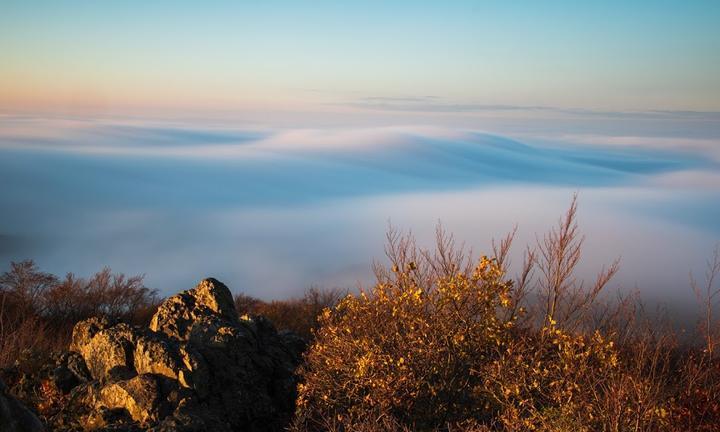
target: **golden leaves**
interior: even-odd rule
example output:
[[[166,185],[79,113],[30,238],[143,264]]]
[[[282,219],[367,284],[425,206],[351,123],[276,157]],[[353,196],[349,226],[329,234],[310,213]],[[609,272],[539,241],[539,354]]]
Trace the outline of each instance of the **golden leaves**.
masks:
[[[326,310],[319,316],[320,324],[315,343],[308,354],[303,386],[299,388],[300,410],[310,406],[309,401],[317,401],[316,406],[332,400],[333,404],[320,409],[327,415],[346,417],[380,407],[403,410],[412,414],[416,420],[444,418],[448,410],[458,410],[459,405],[449,401],[467,398],[470,390],[482,380],[479,372],[483,363],[496,356],[515,320],[500,319],[501,312],[512,306],[511,284],[500,279],[503,274],[496,261],[483,256],[472,274],[454,274],[434,279],[431,285],[420,285],[414,276],[424,271],[412,260],[402,267],[393,266],[394,279],[377,283],[370,292],[344,298],[334,311]]]

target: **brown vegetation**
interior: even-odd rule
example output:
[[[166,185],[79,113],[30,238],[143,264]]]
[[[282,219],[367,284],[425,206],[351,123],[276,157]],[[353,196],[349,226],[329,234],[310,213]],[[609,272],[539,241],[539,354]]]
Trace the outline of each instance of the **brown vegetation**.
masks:
[[[343,299],[335,309],[324,310],[315,339],[300,370],[301,378],[295,430],[400,430],[611,431],[716,430],[720,420],[720,365],[713,351],[717,326],[712,317],[714,280],[720,268],[717,256],[709,265],[705,290],[696,289],[705,305],[702,347],[680,346],[670,327],[646,318],[637,299],[630,297],[611,303],[601,301],[600,294],[618,268],[617,262],[602,270],[590,286],[574,278],[575,268],[580,260],[582,243],[576,224],[575,200],[557,227],[526,251],[524,264],[517,278],[508,277],[508,254],[513,238],[512,233],[494,247],[494,256],[473,261],[462,248],[456,247],[452,238],[439,229],[435,252],[418,248],[411,237],[390,231],[387,252],[391,266],[376,268],[378,283],[371,289]]]
[[[720,329],[716,308],[720,289],[717,284],[720,273],[720,249],[709,261],[704,279],[691,284],[702,308],[696,339],[679,341],[674,328],[658,317],[649,318],[637,296],[624,296],[610,302],[602,293],[619,267],[617,261],[602,270],[589,285],[574,276],[582,256],[582,240],[576,222],[576,200],[555,228],[526,250],[516,275],[509,275],[513,231],[494,246],[491,254],[475,259],[449,235],[439,228],[434,250],[418,248],[412,237],[390,229],[387,245],[388,266],[375,265],[377,284],[354,295],[335,290],[309,289],[302,298],[267,302],[240,293],[233,299],[239,316],[266,316],[280,330],[291,330],[311,342],[300,369],[294,431],[579,431],[713,431],[720,422],[720,360],[717,355]],[[106,270],[85,281],[70,274],[63,280],[39,271],[32,262],[15,263],[0,278],[0,368],[30,353],[65,347],[74,322],[97,315],[145,324],[158,302],[155,292],[144,287],[141,278],[126,278]],[[54,400],[49,396],[35,408],[45,410]],[[42,389],[51,396],[53,388]]]
[[[20,360],[36,359],[42,362],[50,352],[67,348],[73,327],[79,321],[96,316],[138,324],[147,322],[158,304],[157,292],[144,286],[142,276],[127,277],[121,274],[112,274],[111,269],[104,269],[88,279],[78,278],[70,272],[63,280],[39,270],[32,260],[11,264],[10,270],[0,275],[0,368],[10,366]],[[25,366],[32,367],[32,361]]]
[[[240,293],[234,296],[236,310],[240,316],[246,315],[251,316],[263,316],[268,319],[280,330],[290,331],[302,337],[306,340],[310,340],[314,331],[318,325],[318,318],[323,310],[334,307],[343,296],[348,293],[339,289],[329,289],[325,290],[314,287],[307,289],[302,297],[283,300],[275,300],[268,302]]]

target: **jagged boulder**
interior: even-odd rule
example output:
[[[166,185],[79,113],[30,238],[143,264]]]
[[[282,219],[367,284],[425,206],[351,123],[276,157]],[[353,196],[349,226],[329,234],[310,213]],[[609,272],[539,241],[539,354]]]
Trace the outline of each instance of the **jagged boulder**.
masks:
[[[78,344],[79,352],[84,359],[93,378],[99,380],[125,379],[134,376],[134,352],[136,343],[139,337],[139,332],[126,324],[122,323],[98,331],[88,340]]]
[[[118,409],[125,409],[132,419],[143,424],[151,423],[160,419],[162,406],[162,392],[158,377],[150,374],[142,374],[134,377],[128,380],[118,381],[107,385],[101,389],[97,403],[97,408]]]
[[[134,348],[133,355],[134,367],[138,374],[158,374],[173,379],[177,380],[184,366],[181,356],[179,345],[175,342],[156,334],[149,333],[137,338]]]
[[[78,322],[73,329],[71,342],[69,347],[70,351],[81,352],[83,346],[87,345],[92,338],[100,331],[112,327],[115,323],[105,318],[94,317]]]
[[[55,385],[63,394],[67,394],[74,388],[80,384],[90,381],[92,377],[82,356],[78,353],[72,351],[61,354],[56,363],[55,368],[51,371],[50,376]]]
[[[11,395],[10,395],[6,386],[2,380],[0,380],[0,431],[5,432],[39,432],[44,430],[43,424],[40,421],[29,409]]]
[[[194,324],[204,317],[216,317],[232,323],[237,323],[237,313],[235,309],[232,295],[225,285],[213,278],[204,279],[195,289],[182,292],[169,298],[162,303],[151,320],[150,329],[154,331],[164,333],[172,338],[180,340],[186,340]]]
[[[302,341],[291,334],[279,334],[270,322],[260,317],[239,319],[229,289],[216,279],[205,279],[195,288],[168,298],[159,307],[148,328],[138,328],[94,318],[77,324],[74,330],[71,348],[85,363],[92,379],[70,393],[82,393],[82,400],[89,412],[85,417],[84,428],[89,430],[112,427],[113,421],[133,422],[134,426],[157,431],[186,430],[268,431],[281,430],[294,411],[296,384],[294,372],[301,359]],[[67,367],[58,371],[58,381],[68,387],[85,382]]]

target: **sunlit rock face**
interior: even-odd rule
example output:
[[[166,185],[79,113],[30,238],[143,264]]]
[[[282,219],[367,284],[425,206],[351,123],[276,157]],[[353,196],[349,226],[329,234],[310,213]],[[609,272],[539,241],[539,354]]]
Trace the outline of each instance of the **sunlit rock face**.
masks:
[[[205,318],[220,319],[228,323],[237,323],[237,315],[234,305],[232,295],[225,285],[214,279],[205,279],[196,288],[178,294],[169,298],[159,307],[150,324],[150,329],[155,332],[161,332],[172,338],[186,341],[194,325]]]
[[[293,335],[278,333],[270,322],[261,318],[238,320],[230,292],[225,285],[214,279],[205,279],[195,288],[170,297],[159,307],[148,328],[138,328],[94,318],[78,323],[74,329],[71,350],[81,356],[91,377],[90,381],[69,390],[82,402],[77,408],[80,422],[85,429],[94,430],[121,424],[141,429],[164,430],[247,430],[251,431],[280,430],[293,412],[296,386],[294,371],[300,361],[302,346]]]

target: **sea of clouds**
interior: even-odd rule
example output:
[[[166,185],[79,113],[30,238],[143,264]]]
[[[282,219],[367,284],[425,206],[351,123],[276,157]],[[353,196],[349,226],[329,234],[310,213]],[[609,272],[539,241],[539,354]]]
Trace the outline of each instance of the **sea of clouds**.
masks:
[[[155,120],[109,117],[0,115],[0,264],[31,257],[47,272],[87,275],[107,265],[119,272],[146,274],[146,283],[166,294],[190,287],[199,279],[210,275],[225,281],[233,290],[268,299],[300,294],[309,285],[350,288],[371,283],[371,263],[383,259],[384,233],[390,223],[402,229],[412,229],[422,245],[430,245],[437,221],[477,252],[487,251],[491,240],[518,226],[515,263],[526,244],[532,244],[564,213],[574,192],[579,193],[579,221],[587,241],[580,277],[589,276],[619,256],[622,269],[612,289],[639,290],[648,298],[672,302],[691,301],[688,272],[701,276],[704,263],[720,238],[720,132],[711,119],[678,112],[665,122],[666,113],[620,117],[573,114],[571,121],[554,119],[420,122],[393,118],[361,124],[332,124],[267,126],[259,123]]]

